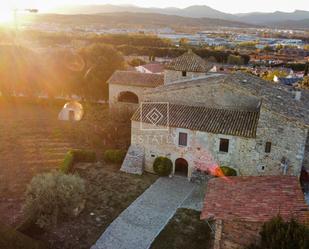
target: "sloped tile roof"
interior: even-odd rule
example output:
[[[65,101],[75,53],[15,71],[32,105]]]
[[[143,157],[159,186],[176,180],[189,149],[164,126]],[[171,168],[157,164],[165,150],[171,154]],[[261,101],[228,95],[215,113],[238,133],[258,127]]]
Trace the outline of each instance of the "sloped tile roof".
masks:
[[[159,63],[151,63],[143,65],[139,66],[142,67],[146,69],[152,73],[163,73],[164,69],[164,65]]]
[[[167,64],[166,69],[179,71],[196,72],[203,72],[205,73],[209,71],[213,66],[191,51],[189,51],[184,54],[174,59],[169,63]]]
[[[309,125],[309,90],[302,90],[301,99],[298,101],[294,99],[293,88],[291,87],[279,84],[274,84],[264,80],[262,78],[249,74],[241,72],[230,74],[225,78],[224,82],[228,85],[235,87],[240,90],[240,88],[262,99],[262,104],[271,110],[285,116],[299,121],[305,124],[305,125]]]
[[[115,71],[114,73],[108,81],[109,84],[131,85],[134,86],[155,87],[159,86],[164,84],[164,75],[156,74],[145,73],[141,73],[133,71]]]
[[[294,176],[240,176],[238,177],[223,177],[211,179],[208,183],[205,196],[204,207],[201,215],[201,219],[206,219],[211,218],[225,220],[239,220],[257,222],[264,222],[279,214],[281,215],[283,219],[288,220],[293,217],[304,223],[309,224],[309,207],[305,202],[298,178]]]
[[[147,116],[152,110],[156,110],[160,113],[164,114],[160,121],[156,124],[158,125],[175,127],[207,132],[211,133],[231,135],[252,138],[256,138],[256,132],[259,116],[259,111],[252,111],[228,109],[222,109],[210,108],[202,106],[194,106],[170,104],[168,106],[168,113],[166,116],[166,104],[154,103],[148,102],[150,103],[143,103],[134,114],[132,118],[133,121],[142,121],[146,123],[152,123]]]

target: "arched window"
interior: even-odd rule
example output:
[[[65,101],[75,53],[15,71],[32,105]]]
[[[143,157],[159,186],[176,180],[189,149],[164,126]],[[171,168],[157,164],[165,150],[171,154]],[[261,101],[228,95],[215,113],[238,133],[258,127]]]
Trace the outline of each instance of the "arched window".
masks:
[[[135,93],[127,91],[126,92],[122,92],[120,93],[118,98],[118,102],[133,103],[138,103],[138,97]]]

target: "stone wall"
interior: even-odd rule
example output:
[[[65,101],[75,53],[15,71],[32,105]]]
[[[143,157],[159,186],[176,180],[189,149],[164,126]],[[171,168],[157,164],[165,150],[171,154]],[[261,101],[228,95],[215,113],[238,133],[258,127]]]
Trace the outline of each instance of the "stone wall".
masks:
[[[227,221],[217,220],[215,223],[215,232],[214,249],[242,249],[253,243],[257,243],[259,241],[260,237],[259,233],[261,228],[262,224],[257,222],[239,221],[236,220],[232,221]]]
[[[282,162],[285,158],[287,162],[287,175],[300,175],[301,168],[305,157],[305,148],[307,136],[307,128],[297,124],[294,120],[290,120],[278,114],[263,108],[261,108],[260,117],[257,130],[256,149],[258,156],[255,160],[259,163],[259,171],[264,167],[263,174],[272,175],[280,173],[283,174],[284,168]],[[271,142],[271,153],[265,153],[265,145],[267,141]]]
[[[205,73],[187,72],[187,74],[184,78],[184,76],[182,76],[182,71],[166,70],[165,69],[164,76],[164,84],[169,84],[174,82],[177,81],[196,78],[207,75]]]
[[[153,173],[153,163],[156,157],[161,156],[165,156],[171,159],[174,164],[173,174],[175,170],[175,161],[179,158],[184,158],[189,164],[188,177],[190,178],[195,168],[195,163],[202,153],[204,157],[209,158],[209,165],[213,162],[218,164],[235,168],[238,172],[242,172],[252,174],[252,170],[247,170],[247,168],[256,168],[256,165],[252,166],[252,152],[255,147],[255,140],[244,138],[225,135],[214,134],[171,127],[165,130],[147,130],[147,124],[143,124],[143,129],[141,129],[140,123],[132,120],[132,132],[131,143],[135,145],[143,146],[145,151],[145,170]],[[220,138],[225,138],[229,139],[229,153],[219,152],[219,148]],[[186,132],[188,135],[188,146],[184,147],[178,145],[178,136],[179,132]]]
[[[152,88],[147,87],[143,87],[127,85],[109,84],[109,102],[110,104],[114,104],[119,103],[118,100],[118,98],[121,92],[131,92],[137,95],[138,97],[139,103],[143,97],[143,92]]]
[[[283,157],[287,158],[288,166],[286,174],[299,176],[301,169],[304,156],[305,145],[307,136],[307,130],[298,126],[282,117],[276,115],[262,108],[259,121],[256,138],[247,138],[220,134],[216,134],[171,127],[159,127],[163,130],[147,130],[147,124],[143,123],[143,128],[142,130],[139,122],[132,121],[132,132],[131,143],[144,147],[145,151],[145,170],[151,172],[154,159],[158,156],[165,156],[171,159],[174,164],[177,158],[183,158],[188,162],[189,168],[188,177],[190,177],[195,168],[195,163],[202,153],[204,158],[205,157],[221,166],[228,166],[233,168],[237,171],[238,175],[281,175],[284,173],[281,162]],[[178,145],[178,138],[179,132],[184,132],[188,134],[188,145],[184,147]],[[229,149],[228,153],[219,151],[220,138],[229,139]],[[265,146],[266,142],[272,142],[271,153],[265,153]]]

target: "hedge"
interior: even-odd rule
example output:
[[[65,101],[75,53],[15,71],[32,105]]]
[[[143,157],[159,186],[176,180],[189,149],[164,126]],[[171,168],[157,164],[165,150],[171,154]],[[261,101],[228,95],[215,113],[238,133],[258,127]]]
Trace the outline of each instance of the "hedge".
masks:
[[[74,163],[83,162],[95,162],[96,160],[96,156],[95,152],[91,151],[81,150],[71,150],[66,153],[63,163],[60,167],[60,172],[67,174],[68,173],[71,171],[74,164]]]
[[[168,158],[164,157],[157,157],[154,162],[153,164],[153,168],[154,172],[160,176],[167,176],[171,173],[173,165],[172,161]]]
[[[222,173],[223,173],[224,176],[237,176],[237,173],[235,169],[225,166],[221,166],[220,168]]]
[[[124,151],[116,149],[109,149],[111,150],[106,150],[104,153],[104,159],[106,162],[113,163],[122,163],[125,157],[126,153]]]

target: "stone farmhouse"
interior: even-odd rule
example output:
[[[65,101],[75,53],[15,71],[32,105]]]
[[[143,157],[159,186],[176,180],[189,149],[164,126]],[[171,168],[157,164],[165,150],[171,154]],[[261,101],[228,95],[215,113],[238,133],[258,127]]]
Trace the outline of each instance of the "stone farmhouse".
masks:
[[[116,72],[109,81],[110,105],[129,106],[137,109],[132,118],[131,129],[131,145],[121,170],[140,174],[144,170],[153,172],[153,163],[156,157],[165,156],[171,159],[173,163],[173,174],[184,174],[190,179],[200,164],[210,168],[217,165],[233,167],[239,175],[290,175],[299,176],[301,171],[302,167],[308,167],[309,144],[308,137],[309,113],[309,92],[300,93],[287,86],[278,85],[267,82],[256,76],[238,72],[229,74],[209,72],[213,66],[190,51],[173,60],[166,66],[164,75],[129,72]]]

